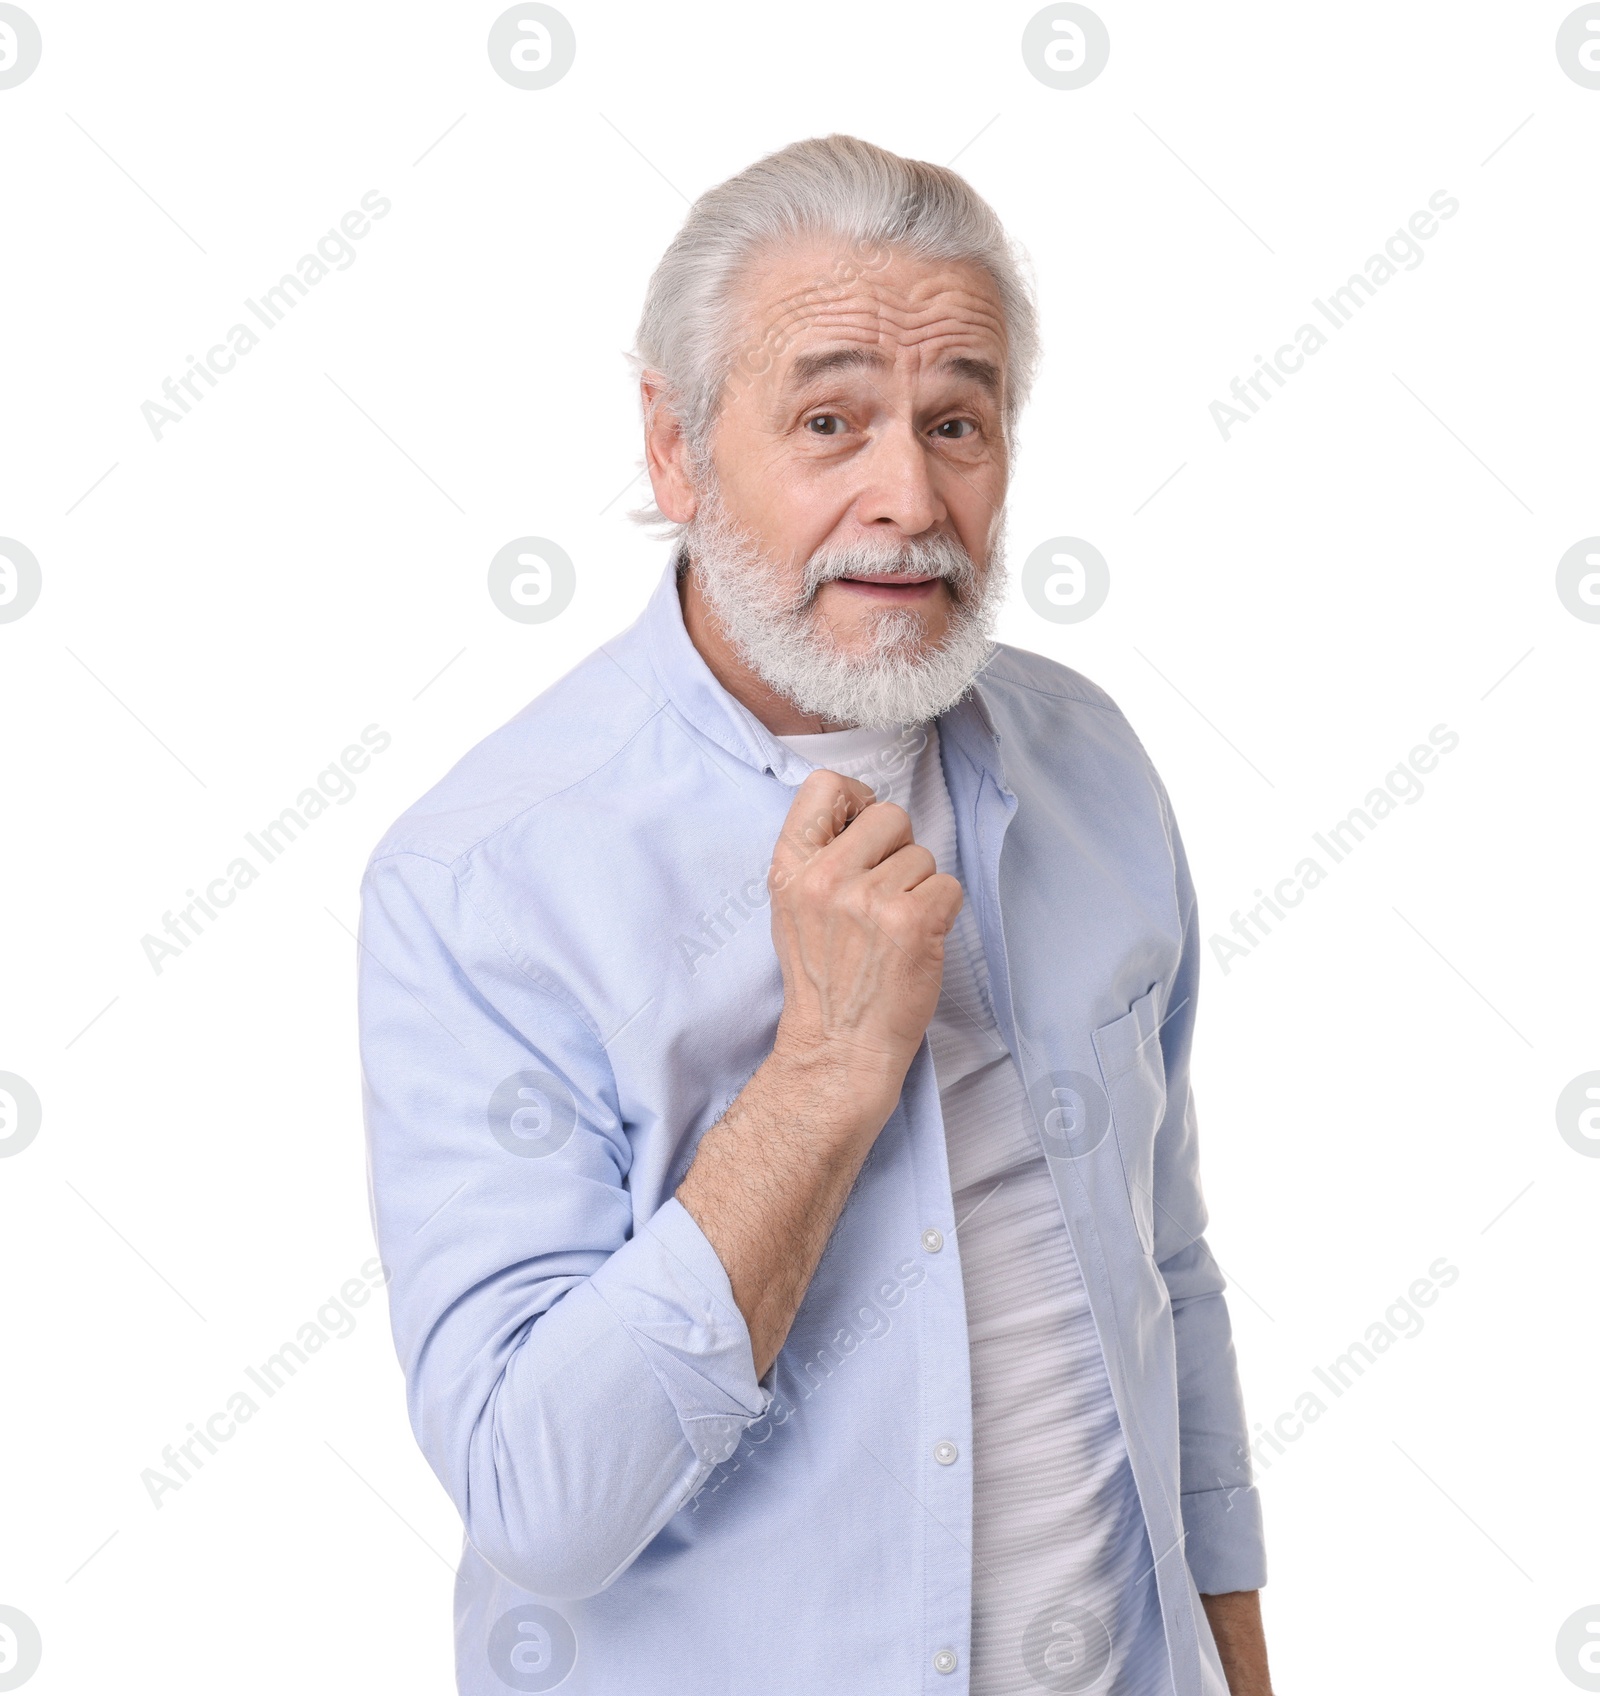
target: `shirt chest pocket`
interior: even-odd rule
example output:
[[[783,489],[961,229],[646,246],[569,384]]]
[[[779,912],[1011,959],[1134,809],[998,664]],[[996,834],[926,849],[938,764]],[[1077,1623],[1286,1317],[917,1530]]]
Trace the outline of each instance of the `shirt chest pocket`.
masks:
[[[1164,1062],[1158,1034],[1158,985],[1137,1000],[1127,1013],[1093,1031],[1093,1043],[1111,1112],[1112,1125],[1134,1222],[1142,1249],[1148,1255],[1153,1249],[1153,1179],[1155,1138],[1167,1110]]]

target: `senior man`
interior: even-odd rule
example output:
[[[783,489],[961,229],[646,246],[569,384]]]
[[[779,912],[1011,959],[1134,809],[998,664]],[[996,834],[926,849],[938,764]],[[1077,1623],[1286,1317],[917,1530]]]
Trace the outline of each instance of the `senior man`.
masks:
[[[415,1435],[465,1524],[455,1603],[458,1688],[684,1696],[1066,1691],[1128,1696],[1267,1696],[1262,1539],[1221,1274],[1206,1244],[1188,1066],[1200,958],[1194,894],[1166,791],[1120,710],[1082,675],[991,639],[1006,583],[1000,545],[1011,441],[1037,356],[1034,306],[996,215],[956,174],[838,135],[785,148],[701,197],[651,279],[638,342],[648,474],[676,547],[644,614],[474,749],[385,835],[363,883],[361,1026],[374,1214]]]

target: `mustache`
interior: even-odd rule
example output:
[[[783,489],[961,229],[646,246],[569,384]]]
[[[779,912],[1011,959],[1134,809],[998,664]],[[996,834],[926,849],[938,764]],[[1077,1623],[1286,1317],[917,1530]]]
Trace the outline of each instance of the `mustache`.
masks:
[[[890,578],[939,577],[949,586],[957,599],[966,599],[977,587],[978,573],[971,556],[957,538],[942,533],[913,539],[886,547],[870,547],[857,542],[819,549],[806,561],[800,599],[802,605],[809,604],[823,585],[839,579],[863,575]]]

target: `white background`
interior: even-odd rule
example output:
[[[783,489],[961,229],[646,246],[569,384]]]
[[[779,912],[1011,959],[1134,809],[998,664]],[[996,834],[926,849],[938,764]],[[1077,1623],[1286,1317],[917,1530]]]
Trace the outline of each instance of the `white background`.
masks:
[[[1569,4],[1097,5],[1113,43],[1105,74],[1072,93],[1044,87],[1019,52],[1032,5],[568,4],[578,59],[556,87],[524,93],[494,74],[484,44],[500,5],[63,6],[27,0],[45,49],[37,72],[0,96],[4,330],[0,527],[39,557],[43,595],[0,635],[6,809],[0,1064],[38,1090],[44,1128],[0,1173],[5,1467],[0,1594],[44,1635],[34,1690],[448,1691],[457,1518],[412,1441],[381,1299],[157,1510],[140,1480],[371,1256],[352,1006],[358,874],[381,830],[470,746],[639,612],[665,556],[624,514],[639,498],[637,415],[624,362],[647,276],[694,195],[790,139],[841,129],[966,172],[1033,257],[1047,349],[1013,484],[1012,563],[1048,536],[1087,537],[1110,561],[1110,599],[1084,624],[1046,623],[1014,592],[1002,635],[1082,669],[1123,706],[1174,794],[1209,936],[1280,877],[1441,722],[1461,744],[1254,954],[1205,971],[1195,1072],[1213,1245],[1226,1270],[1250,1417],[1271,1423],[1441,1255],[1461,1272],[1425,1319],[1261,1473],[1272,1579],[1263,1601],[1279,1691],[1570,1692],[1554,1653],[1561,1622],[1596,1603],[1592,1227],[1600,1170],[1556,1134],[1556,1095],[1599,1061],[1594,960],[1596,626],[1556,598],[1556,560],[1599,526],[1594,191],[1600,97],[1562,73],[1553,44]],[[1224,442],[1207,411],[1441,188],[1461,209],[1250,424]],[[373,722],[393,746],[179,958],[155,973],[140,943]],[[373,188],[393,202],[356,251],[158,442],[139,411]],[[577,564],[576,598],[553,623],[513,624],[487,597],[488,559],[524,534],[554,537]]]

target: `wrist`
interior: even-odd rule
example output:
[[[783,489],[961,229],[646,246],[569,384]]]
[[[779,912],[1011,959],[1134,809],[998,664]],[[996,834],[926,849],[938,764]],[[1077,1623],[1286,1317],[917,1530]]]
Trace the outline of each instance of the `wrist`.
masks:
[[[764,1066],[774,1084],[792,1104],[806,1103],[812,1120],[837,1125],[841,1130],[875,1136],[895,1109],[910,1062],[840,1042],[808,1042],[797,1040],[781,1024],[772,1050]]]

